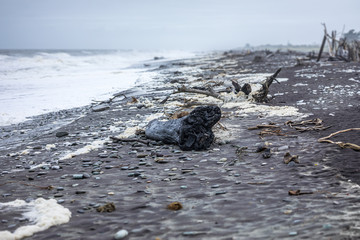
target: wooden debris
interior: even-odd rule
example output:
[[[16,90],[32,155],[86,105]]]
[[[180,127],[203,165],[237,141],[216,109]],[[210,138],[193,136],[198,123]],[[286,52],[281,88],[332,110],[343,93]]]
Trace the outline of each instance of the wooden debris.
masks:
[[[296,130],[300,132],[310,131],[314,130],[316,131],[325,130],[331,127],[332,126],[327,126],[325,127],[322,120],[318,118],[315,119],[307,120],[306,120],[298,122],[288,121],[285,124]]]
[[[282,69],[280,67],[275,73],[266,79],[262,85],[261,89],[255,94],[252,95],[256,102],[268,102],[269,100],[267,96],[269,92],[269,88],[275,79],[275,81],[277,81],[276,78],[278,74],[279,74]]]
[[[177,91],[174,92],[174,94],[177,93],[185,92],[192,93],[201,94],[209,96],[222,100],[220,95],[211,90],[212,91],[208,91],[191,88],[188,88],[184,86],[182,86],[178,88]]]
[[[313,194],[314,192],[309,191],[311,192],[304,192],[300,190],[291,190],[287,193],[290,195],[296,196],[301,195],[309,194]]]
[[[296,163],[300,163],[298,159],[298,155],[291,155],[288,151],[284,156],[284,163],[287,164],[291,162],[292,161],[294,161]]]
[[[96,212],[112,212],[116,210],[115,206],[113,202],[110,202],[98,207],[96,210],[98,211]]]
[[[170,119],[178,119],[183,117],[189,115],[189,112],[187,111],[179,111],[175,112],[175,113],[171,115]]]
[[[284,136],[287,134],[282,133],[281,129],[271,130],[273,129],[265,129],[261,131],[258,133],[260,136],[271,135]]]
[[[138,99],[134,98],[136,97],[131,97],[131,100],[127,103],[131,104],[138,103]]]
[[[350,131],[359,131],[360,129],[360,128],[351,128],[349,129],[342,130],[331,134],[328,136],[318,139],[318,142],[325,142],[333,144],[336,144],[342,148],[349,148],[354,150],[355,151],[360,151],[360,146],[352,143],[336,142],[333,141],[328,138],[330,138],[338,134]]]

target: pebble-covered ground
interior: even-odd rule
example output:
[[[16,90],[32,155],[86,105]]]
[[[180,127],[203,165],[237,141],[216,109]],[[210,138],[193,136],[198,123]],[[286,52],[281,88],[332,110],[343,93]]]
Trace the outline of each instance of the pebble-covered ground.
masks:
[[[0,150],[0,203],[9,202],[18,199],[29,201],[39,198],[53,198],[72,213],[71,221],[37,233],[27,239],[115,239],[195,239],[360,239],[360,177],[360,153],[349,149],[342,149],[335,144],[318,143],[317,139],[343,129],[359,127],[360,65],[355,63],[331,62],[297,61],[297,58],[305,58],[304,54],[289,52],[263,52],[247,53],[228,52],[202,56],[198,58],[145,66],[160,75],[150,84],[141,86],[135,91],[129,91],[107,103],[40,116],[33,121],[2,128]],[[154,118],[168,118],[177,111],[191,111],[191,106],[201,104],[217,104],[222,109],[222,119],[214,128],[216,139],[211,148],[205,151],[181,151],[178,146],[164,144],[146,138],[143,133],[147,123]],[[231,80],[236,80],[239,84],[250,83],[256,90],[256,84],[275,72],[279,67],[283,67],[278,77],[280,84],[274,82],[269,89],[273,99],[267,104],[257,104],[240,94],[227,93],[226,88],[232,87]],[[0,207],[0,231],[13,231],[19,227],[31,224],[22,214],[22,209]],[[323,130],[309,130],[302,132],[284,123],[289,121],[297,122],[321,118]],[[182,85],[192,88],[212,89],[223,92],[220,99],[192,93],[171,93]],[[335,139],[360,145],[358,131],[343,134]],[[249,130],[259,125],[271,125],[270,127]]]

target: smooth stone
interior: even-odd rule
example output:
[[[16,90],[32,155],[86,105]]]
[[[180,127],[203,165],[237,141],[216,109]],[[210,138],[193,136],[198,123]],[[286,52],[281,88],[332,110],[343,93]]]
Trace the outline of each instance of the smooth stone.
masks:
[[[84,178],[84,174],[73,174],[72,178],[73,176],[73,179],[83,179]]]
[[[59,170],[60,168],[60,166],[59,166],[55,165],[57,166],[53,166],[52,165],[51,170]]]
[[[104,111],[110,108],[110,106],[106,104],[102,104],[92,107],[92,110],[95,112],[99,112]]]
[[[56,137],[60,137],[58,138],[62,137],[70,135],[68,134],[70,133],[64,131],[62,132],[58,132],[56,133]]]
[[[74,193],[79,194],[85,194],[87,192],[84,190],[78,190]]]
[[[332,225],[330,224],[324,224],[323,227],[323,229],[328,230],[332,228]]]
[[[65,202],[65,200],[63,199],[58,199],[57,202],[58,203],[60,204]]]
[[[296,236],[298,233],[295,231],[291,232],[289,232],[289,236]]]
[[[91,175],[87,173],[83,173],[83,178],[90,178],[91,176]]]
[[[187,186],[183,185],[184,186],[180,186],[181,189],[187,189]]]
[[[116,240],[125,238],[128,234],[128,231],[124,229],[123,229],[119,231],[114,235],[114,237]]]
[[[217,184],[216,185],[212,185],[211,188],[219,188],[221,186]]]
[[[219,195],[226,194],[228,192],[226,191],[218,191],[220,192],[216,192],[215,195]]]
[[[278,148],[278,151],[281,151],[289,149],[289,146],[282,146]]]

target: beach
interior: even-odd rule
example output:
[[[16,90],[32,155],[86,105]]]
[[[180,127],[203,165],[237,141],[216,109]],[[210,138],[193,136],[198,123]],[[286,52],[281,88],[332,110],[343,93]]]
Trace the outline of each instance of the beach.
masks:
[[[253,52],[229,51],[211,53],[186,59],[146,63],[142,68],[152,76],[151,81],[142,81],[135,87],[85,106],[43,114],[25,122],[1,127],[0,171],[0,231],[7,231],[8,236],[20,227],[40,222],[41,211],[31,207],[45,202],[57,211],[46,216],[50,219],[63,216],[45,229],[38,231],[25,239],[112,239],[119,230],[127,230],[123,239],[354,239],[360,238],[360,212],[359,193],[360,173],[359,152],[317,140],[340,130],[359,128],[360,64],[340,61],[327,61],[325,56],[320,62],[307,58],[306,54],[289,51],[259,51]],[[183,111],[189,112],[200,105],[218,105],[223,115],[214,127],[215,141],[207,151],[183,151],[177,146],[148,139],[143,135],[147,125],[154,118],[168,119]],[[280,68],[281,72],[269,89],[269,103],[258,103],[243,94],[234,94],[231,79],[242,85],[249,82],[254,90],[260,89],[260,83]],[[333,140],[360,145],[359,130],[336,135]],[[212,89],[220,94],[219,98],[202,94],[177,91],[181,86],[205,90]],[[6,203],[23,200],[31,205],[26,208]],[[179,208],[168,207],[173,202],[181,203]],[[31,217],[21,214],[30,210],[34,213]],[[23,238],[31,233],[22,233]]]

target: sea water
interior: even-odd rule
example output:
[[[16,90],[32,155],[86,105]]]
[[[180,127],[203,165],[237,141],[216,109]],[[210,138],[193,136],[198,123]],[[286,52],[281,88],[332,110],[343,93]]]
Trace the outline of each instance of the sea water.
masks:
[[[162,61],[193,57],[194,53],[181,51],[136,51],[130,50],[126,51],[116,50],[0,50],[0,126],[21,122],[32,116],[60,110],[88,105],[94,100],[100,101],[108,99],[115,93],[128,89],[144,82],[151,81],[156,73],[140,67],[154,60],[154,57],[161,57]]]

